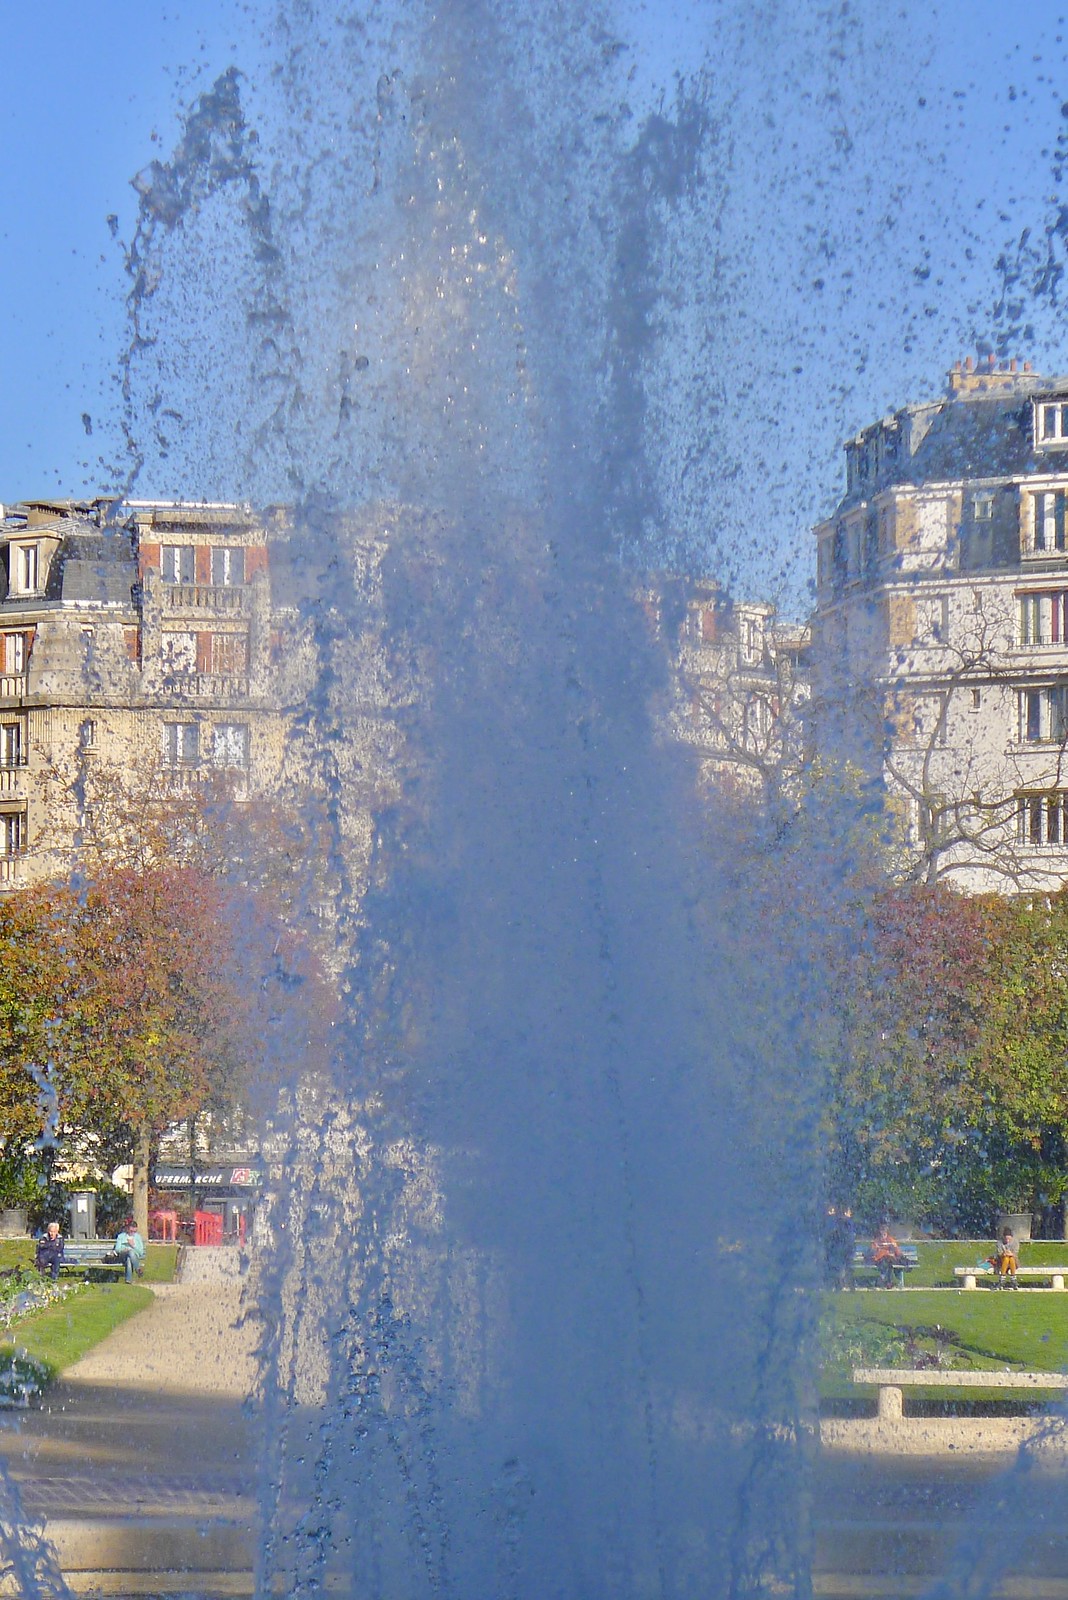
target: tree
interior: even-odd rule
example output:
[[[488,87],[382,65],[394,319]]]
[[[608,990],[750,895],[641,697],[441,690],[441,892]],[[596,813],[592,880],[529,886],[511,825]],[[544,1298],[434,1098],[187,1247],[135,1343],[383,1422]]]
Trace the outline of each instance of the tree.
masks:
[[[902,1177],[910,1187],[955,1163],[982,1115],[971,1069],[980,1042],[989,901],[930,886],[907,886],[886,890],[873,900],[862,938],[841,952],[830,981],[838,1028],[832,1053],[831,1160],[834,1189],[850,1200],[881,1193],[888,1197]]]
[[[189,867],[103,871],[86,884],[49,886],[0,901],[0,952],[7,957],[0,982],[0,1015],[9,1023],[0,1052],[0,1115],[3,1133],[13,1145],[44,1137],[48,1114],[69,1139],[90,1134],[100,1152],[114,1161],[133,1158],[135,1215],[147,1228],[147,1187],[152,1141],[164,1127],[209,1107],[220,1111],[244,1099],[251,1076],[272,1062],[312,1066],[329,1052],[332,1004],[329,986],[311,948],[283,925],[261,897]]]
[[[61,995],[67,975],[63,947],[51,924],[51,897],[48,891],[32,890],[0,898],[0,1147],[5,1155],[20,1153],[29,1141],[39,1138],[49,1111],[48,1094],[41,1081],[60,1042]]]
[[[864,939],[845,955],[831,978],[839,1024],[832,1056],[833,1095],[830,1136],[834,1182],[851,1199],[867,1197],[869,1209],[892,1207],[903,1194],[946,1224],[989,1229],[997,1209],[1042,1212],[1046,1229],[1064,1236],[1063,1202],[1068,1183],[1068,897],[1011,900],[993,895],[967,897],[937,885],[903,885],[886,891],[873,902]]]
[[[1068,1183],[1068,894],[1022,900],[1002,906],[1000,934],[991,944],[989,985],[984,1015],[982,1070],[987,1120],[1001,1137],[1001,1161],[1007,1165],[1023,1208],[1043,1214],[1043,1231],[1052,1236],[1065,1237],[1065,1199]]]
[[[240,999],[230,979],[230,945],[223,893],[218,882],[190,868],[118,870],[94,878],[82,896],[71,900],[67,929],[72,957],[72,991],[69,997],[73,1037],[63,1068],[66,1116],[105,1139],[126,1136],[134,1147],[134,1214],[147,1229],[147,1188],[152,1135],[203,1106],[216,1084],[235,1082],[245,1069]]]

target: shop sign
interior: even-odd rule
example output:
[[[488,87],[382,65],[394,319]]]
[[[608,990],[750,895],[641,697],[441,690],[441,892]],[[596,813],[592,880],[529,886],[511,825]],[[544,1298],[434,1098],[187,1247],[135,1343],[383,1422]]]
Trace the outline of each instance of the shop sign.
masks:
[[[207,1167],[194,1172],[187,1166],[182,1167],[169,1165],[156,1167],[152,1185],[158,1189],[188,1189],[194,1186],[199,1189],[258,1188],[261,1183],[262,1174],[261,1169],[249,1166]]]

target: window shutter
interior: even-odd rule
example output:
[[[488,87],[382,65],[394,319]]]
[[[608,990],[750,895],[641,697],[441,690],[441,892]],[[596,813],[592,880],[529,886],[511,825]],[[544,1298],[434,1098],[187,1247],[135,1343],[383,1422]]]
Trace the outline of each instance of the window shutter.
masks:
[[[212,670],[212,653],[213,635],[209,632],[197,631],[196,639],[197,673],[202,674],[210,674]],[[198,561],[200,552],[198,551]]]
[[[202,586],[210,586],[212,581],[211,566],[211,548],[207,546],[196,546],[195,579],[196,584]]]

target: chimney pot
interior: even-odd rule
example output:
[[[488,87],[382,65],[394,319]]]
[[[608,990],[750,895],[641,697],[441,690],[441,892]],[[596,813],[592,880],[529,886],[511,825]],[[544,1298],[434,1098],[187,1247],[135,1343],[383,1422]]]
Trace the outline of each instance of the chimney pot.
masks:
[[[1030,361],[1025,361],[1023,365],[1023,371],[1026,373],[1030,373],[1032,370],[1032,365]]]

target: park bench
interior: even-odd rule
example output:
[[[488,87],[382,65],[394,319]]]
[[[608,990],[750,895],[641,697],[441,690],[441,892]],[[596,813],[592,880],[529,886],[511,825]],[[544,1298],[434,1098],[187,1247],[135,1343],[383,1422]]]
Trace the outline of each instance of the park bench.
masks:
[[[858,1246],[854,1252],[852,1267],[854,1279],[866,1278],[878,1281],[881,1277],[881,1269],[868,1259],[868,1249]],[[905,1273],[915,1268],[918,1264],[918,1253],[915,1246],[904,1245],[900,1247],[905,1260],[893,1268],[893,1274],[898,1287],[904,1287]]]
[[[91,1266],[96,1267],[115,1268],[120,1271],[124,1270],[124,1263],[114,1258],[115,1242],[111,1240],[74,1240],[66,1239],[64,1243],[64,1253],[59,1270],[79,1271]]]
[[[1028,1265],[1017,1267],[1016,1279],[1050,1279],[1053,1290],[1065,1290],[1065,1279],[1068,1274],[1068,1265]],[[963,1289],[968,1290],[976,1290],[979,1277],[994,1279],[996,1275],[993,1268],[987,1263],[968,1266],[960,1266],[953,1269],[955,1277],[963,1280]]]
[[[945,1371],[937,1369],[905,1369],[853,1368],[852,1377],[854,1384],[876,1386],[878,1390],[878,1417],[883,1420],[900,1420],[903,1415],[903,1387],[910,1386],[931,1388],[990,1389],[1024,1392],[1068,1390],[1068,1375],[1054,1372],[1016,1371]]]

